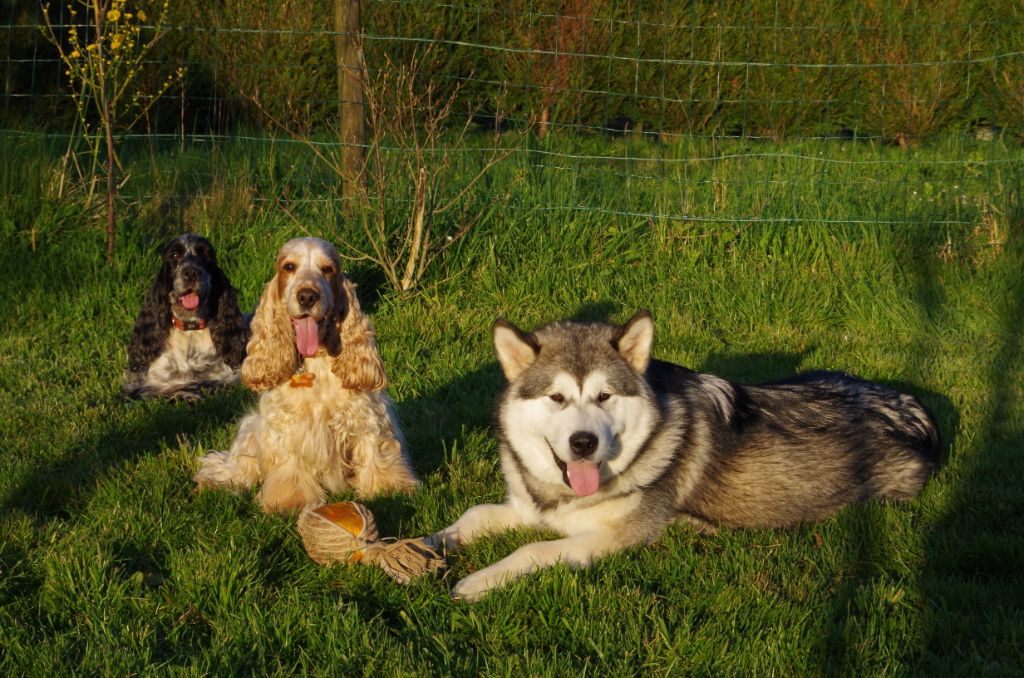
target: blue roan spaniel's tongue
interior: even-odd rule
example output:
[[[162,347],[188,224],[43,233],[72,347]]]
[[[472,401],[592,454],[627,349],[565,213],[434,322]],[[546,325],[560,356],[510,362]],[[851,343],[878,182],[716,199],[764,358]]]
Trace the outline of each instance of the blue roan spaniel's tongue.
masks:
[[[577,496],[583,497],[591,495],[597,491],[599,484],[599,467],[596,463],[584,461],[567,462],[567,474],[570,487],[575,492]]]
[[[293,317],[292,322],[295,332],[296,347],[299,353],[305,357],[311,357],[315,355],[319,347],[318,327],[317,320],[307,315],[306,317],[297,319]]]
[[[200,298],[198,294],[194,292],[189,292],[189,293],[182,295],[179,300],[183,308],[187,310],[194,310],[199,306]]]

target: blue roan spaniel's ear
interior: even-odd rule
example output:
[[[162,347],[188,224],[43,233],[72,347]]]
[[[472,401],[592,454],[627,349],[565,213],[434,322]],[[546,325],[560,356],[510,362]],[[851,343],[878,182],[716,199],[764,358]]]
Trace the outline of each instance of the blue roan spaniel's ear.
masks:
[[[171,317],[170,294],[172,290],[172,267],[165,259],[148,291],[143,305],[136,320],[128,348],[129,370],[133,372],[144,372],[149,366],[163,351],[171,328]]]
[[[236,291],[220,268],[214,262],[211,272],[213,279],[213,292],[210,309],[211,317],[209,325],[213,342],[219,354],[226,364],[233,368],[239,368],[246,355],[246,348],[250,334],[249,323],[239,308]]]

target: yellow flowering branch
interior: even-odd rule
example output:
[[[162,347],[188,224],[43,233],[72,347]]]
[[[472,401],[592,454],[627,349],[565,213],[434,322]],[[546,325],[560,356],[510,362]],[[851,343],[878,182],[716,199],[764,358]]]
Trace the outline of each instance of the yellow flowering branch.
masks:
[[[107,259],[113,260],[115,224],[116,171],[120,166],[116,149],[115,130],[129,130],[147,114],[154,103],[184,76],[184,69],[179,68],[148,93],[141,91],[138,78],[145,68],[148,55],[167,31],[166,22],[170,0],[164,0],[151,25],[145,9],[129,6],[129,0],[73,0],[67,7],[69,19],[65,39],[61,39],[51,18],[49,4],[43,5],[44,35],[56,48],[70,82],[72,98],[81,130],[81,136],[92,158],[92,176],[96,178],[102,151],[106,146],[107,222]],[[97,116],[100,130],[92,122]]]

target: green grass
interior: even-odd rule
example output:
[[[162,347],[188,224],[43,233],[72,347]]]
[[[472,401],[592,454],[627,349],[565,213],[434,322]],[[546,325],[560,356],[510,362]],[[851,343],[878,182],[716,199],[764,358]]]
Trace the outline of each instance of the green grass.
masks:
[[[351,269],[373,318],[423,488],[416,496],[370,500],[384,534],[410,536],[436,531],[478,502],[500,500],[504,491],[488,420],[501,378],[490,349],[490,323],[503,315],[527,327],[566,316],[622,320],[644,307],[656,317],[655,355],[738,380],[770,379],[813,368],[842,369],[908,389],[934,410],[944,442],[944,464],[918,501],[855,506],[822,523],[789,530],[725,530],[710,538],[672,527],[656,545],[607,557],[585,572],[556,567],[500,590],[474,606],[452,602],[446,592],[458,578],[497,559],[538,535],[521,531],[486,539],[450,559],[448,574],[402,587],[368,566],[319,567],[306,558],[292,518],[262,515],[250,496],[193,492],[190,478],[197,454],[230,445],[238,417],[255,399],[239,387],[195,405],[120,401],[116,396],[131,324],[152,274],[160,241],[188,225],[212,237],[246,307],[255,305],[279,243],[303,232],[352,243],[363,237],[323,199],[329,178],[296,161],[302,149],[236,143],[217,149],[162,150],[152,163],[141,151],[125,191],[131,198],[112,268],[103,263],[99,220],[76,199],[55,200],[51,180],[58,153],[33,140],[6,139],[0,181],[0,319],[0,672],[7,674],[249,673],[566,675],[819,674],[1018,675],[1024,668],[1024,472],[1022,207],[1020,150],[952,141],[912,152],[854,144],[745,145],[738,140],[665,147],[593,140],[548,151],[629,159],[592,159],[570,172],[562,155],[519,158],[470,199],[485,205],[492,189],[521,176],[507,209],[494,210],[429,272],[422,288],[402,296],[382,287],[374,269],[358,262]],[[685,165],[645,161],[689,156],[713,158]],[[716,217],[716,221],[647,217],[657,213]],[[817,154],[850,161],[824,165]]]

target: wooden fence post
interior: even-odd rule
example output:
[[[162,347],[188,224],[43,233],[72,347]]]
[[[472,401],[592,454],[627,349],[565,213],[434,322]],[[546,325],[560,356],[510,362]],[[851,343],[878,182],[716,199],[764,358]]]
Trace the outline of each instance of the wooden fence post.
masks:
[[[361,0],[335,0],[336,59],[339,97],[339,125],[342,148],[343,183],[342,194],[347,206],[363,179],[366,143],[366,117],[363,86],[363,79],[365,71],[361,37],[360,8]]]

